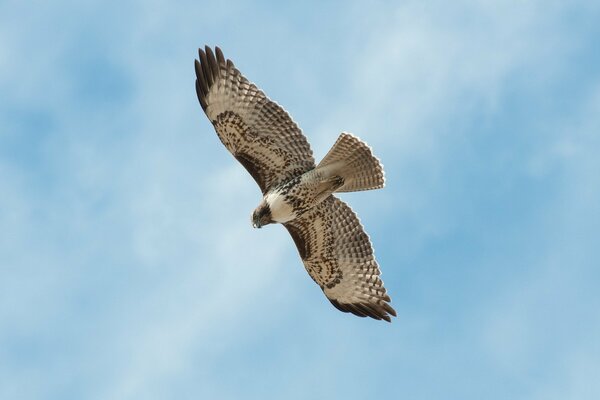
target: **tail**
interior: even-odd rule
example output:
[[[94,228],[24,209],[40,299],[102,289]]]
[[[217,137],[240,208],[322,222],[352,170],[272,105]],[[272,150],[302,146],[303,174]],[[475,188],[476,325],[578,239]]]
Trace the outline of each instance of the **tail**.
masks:
[[[385,182],[384,176],[383,167],[379,160],[373,155],[370,147],[364,142],[350,133],[343,132],[339,137],[330,150],[317,167],[316,171],[321,172],[324,176],[341,178],[342,182],[341,186],[334,191],[336,192],[347,192],[358,191],[382,188]]]

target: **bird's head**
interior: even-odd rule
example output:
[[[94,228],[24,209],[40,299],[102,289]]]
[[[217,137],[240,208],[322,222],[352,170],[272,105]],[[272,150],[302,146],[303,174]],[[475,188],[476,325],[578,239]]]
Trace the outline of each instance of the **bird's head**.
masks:
[[[270,208],[268,203],[263,200],[259,206],[255,209],[252,215],[252,226],[255,228],[260,228],[265,225],[269,224],[273,222]]]

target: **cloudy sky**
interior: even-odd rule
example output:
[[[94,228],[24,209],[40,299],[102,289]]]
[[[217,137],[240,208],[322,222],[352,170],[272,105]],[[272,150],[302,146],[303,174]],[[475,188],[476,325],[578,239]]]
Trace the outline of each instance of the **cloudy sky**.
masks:
[[[384,398],[419,399],[600,399],[600,241],[600,5],[594,1],[466,1],[277,2],[133,1],[6,1],[0,1],[0,399],[235,399]],[[259,190],[243,168],[223,148],[195,99],[193,62],[198,46],[218,44],[242,72],[289,111],[308,136],[318,160],[344,129],[367,140],[386,167],[386,189],[341,196],[356,210],[370,235],[398,316],[391,324],[358,318],[335,310],[305,273],[293,243],[281,225],[253,231],[249,215],[261,198]]]

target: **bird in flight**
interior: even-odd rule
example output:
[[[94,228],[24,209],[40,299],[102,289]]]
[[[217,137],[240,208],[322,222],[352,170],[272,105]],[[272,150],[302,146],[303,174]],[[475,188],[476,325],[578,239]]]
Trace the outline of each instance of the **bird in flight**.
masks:
[[[383,285],[370,240],[356,215],[346,203],[335,197],[334,193],[368,190],[384,187],[383,167],[368,145],[352,134],[342,133],[322,161],[317,165],[306,137],[284,109],[265,95],[256,85],[247,80],[217,46],[214,52],[207,45],[204,50],[199,49],[199,60],[195,60],[196,90],[199,102],[222,143],[247,170],[261,189],[263,196],[251,219],[253,227],[258,228],[273,223],[281,223],[291,235],[307,272],[337,309],[360,316],[391,322],[391,316],[397,316]]]

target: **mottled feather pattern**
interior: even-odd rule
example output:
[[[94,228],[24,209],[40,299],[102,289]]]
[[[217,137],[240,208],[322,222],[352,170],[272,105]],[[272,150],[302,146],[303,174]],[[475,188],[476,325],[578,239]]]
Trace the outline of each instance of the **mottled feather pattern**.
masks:
[[[265,94],[243,76],[230,60],[226,60],[218,47],[215,55],[208,46],[204,51],[200,48],[199,53],[200,61],[195,62],[197,80],[196,85],[198,97],[203,109],[213,124],[221,141],[232,154],[242,163],[255,179],[264,194],[270,188],[315,167],[312,151],[305,137],[286,111],[276,103],[268,99]]]
[[[389,303],[390,299],[380,278],[380,271],[373,252],[369,237],[365,232],[357,216],[346,203],[332,195],[296,219],[284,224],[292,236],[308,273],[321,288],[336,308],[360,316],[365,316],[390,321],[390,315],[397,315]]]
[[[384,182],[382,166],[365,143],[350,134],[343,133],[317,169],[308,140],[284,109],[266,97],[264,93],[242,75],[231,60],[225,59],[220,48],[199,49],[199,60],[195,60],[196,90],[200,105],[212,123],[221,142],[248,171],[255,180],[263,193],[263,202],[272,201],[259,215],[257,222],[264,215],[278,215],[294,241],[307,271],[333,305],[341,311],[388,321],[396,315],[382,282],[370,241],[358,218],[348,205],[331,194],[336,191],[366,190],[382,187]]]
[[[351,177],[350,179],[346,179],[343,186],[336,190],[336,192],[348,192],[377,189],[385,186],[385,180],[382,163],[373,155],[372,150],[367,144],[355,136],[344,131],[339,137],[330,150],[317,167],[318,170],[330,166],[335,169],[336,166],[340,169],[339,174],[343,177]]]

